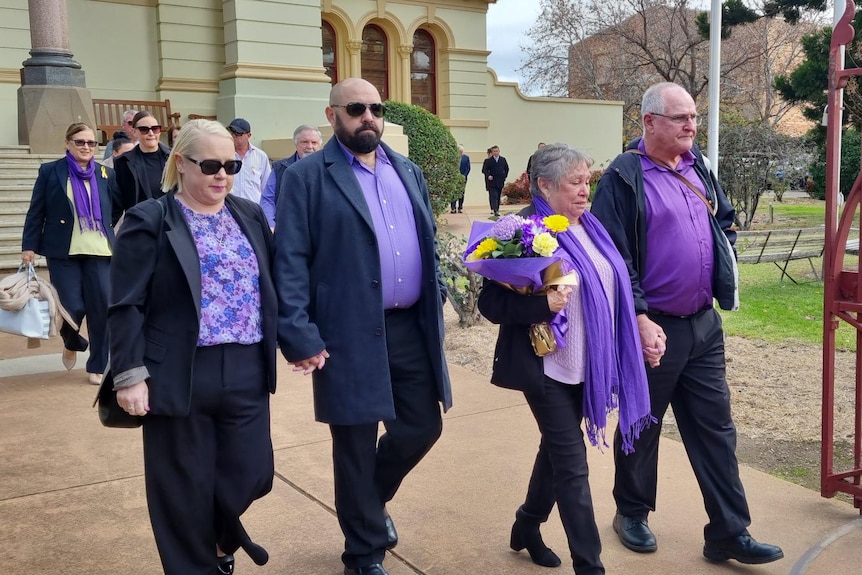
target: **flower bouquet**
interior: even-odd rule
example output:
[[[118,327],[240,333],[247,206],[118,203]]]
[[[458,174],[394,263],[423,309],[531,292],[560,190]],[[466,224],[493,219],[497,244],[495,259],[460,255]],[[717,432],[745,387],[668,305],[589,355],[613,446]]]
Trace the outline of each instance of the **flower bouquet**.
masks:
[[[577,276],[565,269],[562,257],[554,255],[559,247],[556,235],[568,229],[569,221],[565,216],[559,215],[522,217],[517,215],[507,215],[494,222],[474,222],[464,257],[465,266],[472,271],[522,294],[543,293],[552,286],[577,284]],[[564,309],[549,323],[532,325],[531,336],[537,355],[545,355],[560,347],[565,347],[564,335],[566,319]]]

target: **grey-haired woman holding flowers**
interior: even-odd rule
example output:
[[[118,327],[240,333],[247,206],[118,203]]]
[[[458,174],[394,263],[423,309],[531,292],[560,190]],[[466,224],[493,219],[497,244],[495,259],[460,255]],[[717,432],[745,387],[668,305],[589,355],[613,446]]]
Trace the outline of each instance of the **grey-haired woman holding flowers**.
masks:
[[[531,184],[532,204],[520,213],[523,217],[561,215],[569,219],[568,229],[555,235],[560,247],[555,253],[577,277],[576,285],[550,289],[545,293],[524,295],[492,281],[486,281],[478,302],[482,315],[500,326],[491,381],[498,386],[523,391],[542,435],[525,501],[517,511],[509,545],[515,550],[527,549],[534,563],[551,568],[561,565],[559,557],[543,543],[539,528],[557,503],[577,575],[594,575],[606,573],[600,558],[601,544],[595,520],[589,484],[586,448],[580,423],[584,420],[590,443],[605,445],[606,416],[611,409],[619,408],[620,432],[627,452],[642,429],[652,421],[645,372],[626,266],[605,230],[586,209],[589,196],[591,158],[566,144],[554,144],[537,151],[532,159]],[[531,324],[559,321],[561,315],[566,320],[559,330],[564,339],[554,352],[539,358],[534,351],[529,334]]]

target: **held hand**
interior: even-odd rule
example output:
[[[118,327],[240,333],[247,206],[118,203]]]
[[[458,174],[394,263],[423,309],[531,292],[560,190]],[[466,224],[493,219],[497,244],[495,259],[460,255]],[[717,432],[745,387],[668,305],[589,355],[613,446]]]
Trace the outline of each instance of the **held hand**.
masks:
[[[558,286],[557,288],[551,289],[547,292],[548,304],[550,311],[557,313],[563,309],[567,304],[568,297],[572,290],[571,286]]]
[[[117,390],[117,401],[120,407],[132,416],[145,416],[150,410],[148,392],[148,386],[144,380],[140,382],[125,388]]]
[[[292,363],[294,367],[292,371],[302,371],[303,375],[309,375],[316,369],[321,370],[325,365],[325,360],[330,357],[328,351],[325,349],[318,354],[310,358]]]
[[[27,265],[31,264],[35,262],[35,252],[31,250],[24,250],[21,254],[21,260],[23,264]]]
[[[666,344],[667,338],[662,328],[657,324],[651,320],[644,314],[637,315],[638,326],[643,350],[644,359],[650,366],[654,368],[660,365],[660,362],[666,350]]]

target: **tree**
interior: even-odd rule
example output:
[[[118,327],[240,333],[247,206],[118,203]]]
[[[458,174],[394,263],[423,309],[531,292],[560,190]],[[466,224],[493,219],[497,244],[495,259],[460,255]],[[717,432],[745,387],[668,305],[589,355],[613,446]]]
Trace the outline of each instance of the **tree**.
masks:
[[[657,81],[677,82],[691,93],[705,114],[708,106],[703,97],[708,81],[708,14],[696,8],[694,0],[619,0],[615,2],[600,0],[541,0],[539,18],[527,32],[529,41],[522,45],[525,55],[520,71],[524,72],[527,90],[547,95],[624,101],[624,141],[639,134],[641,129],[638,105],[645,89]],[[772,19],[768,26],[763,16],[797,12],[821,4],[821,0],[777,0],[756,10],[745,6],[740,0],[728,0],[722,8],[727,19],[720,76],[723,85],[734,89],[722,99],[722,105],[737,105],[754,119],[769,118],[774,123],[789,107],[771,94],[775,70],[785,70],[799,58],[787,48],[797,44],[804,31]],[[756,103],[754,96],[768,94]]]
[[[805,147],[801,139],[787,136],[778,132],[768,123],[752,123],[737,121],[733,123],[726,123],[721,126],[721,183],[724,191],[736,210],[736,225],[745,230],[749,229],[764,190],[775,189],[777,197],[788,182],[799,180],[805,168]]]
[[[438,117],[421,107],[400,102],[386,101],[386,120],[402,126],[409,140],[409,158],[421,168],[428,184],[431,206],[436,216],[448,209],[449,203],[460,195],[464,180],[459,171],[459,158],[457,144],[447,127],[442,123]]]

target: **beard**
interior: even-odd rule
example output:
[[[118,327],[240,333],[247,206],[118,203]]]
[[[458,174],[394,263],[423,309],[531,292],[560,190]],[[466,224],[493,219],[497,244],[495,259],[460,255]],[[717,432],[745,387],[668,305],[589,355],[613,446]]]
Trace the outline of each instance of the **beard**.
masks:
[[[364,123],[352,133],[344,124],[339,116],[336,113],[334,131],[336,136],[343,145],[353,152],[359,154],[366,154],[376,150],[380,142],[383,130],[378,128],[374,122]]]

